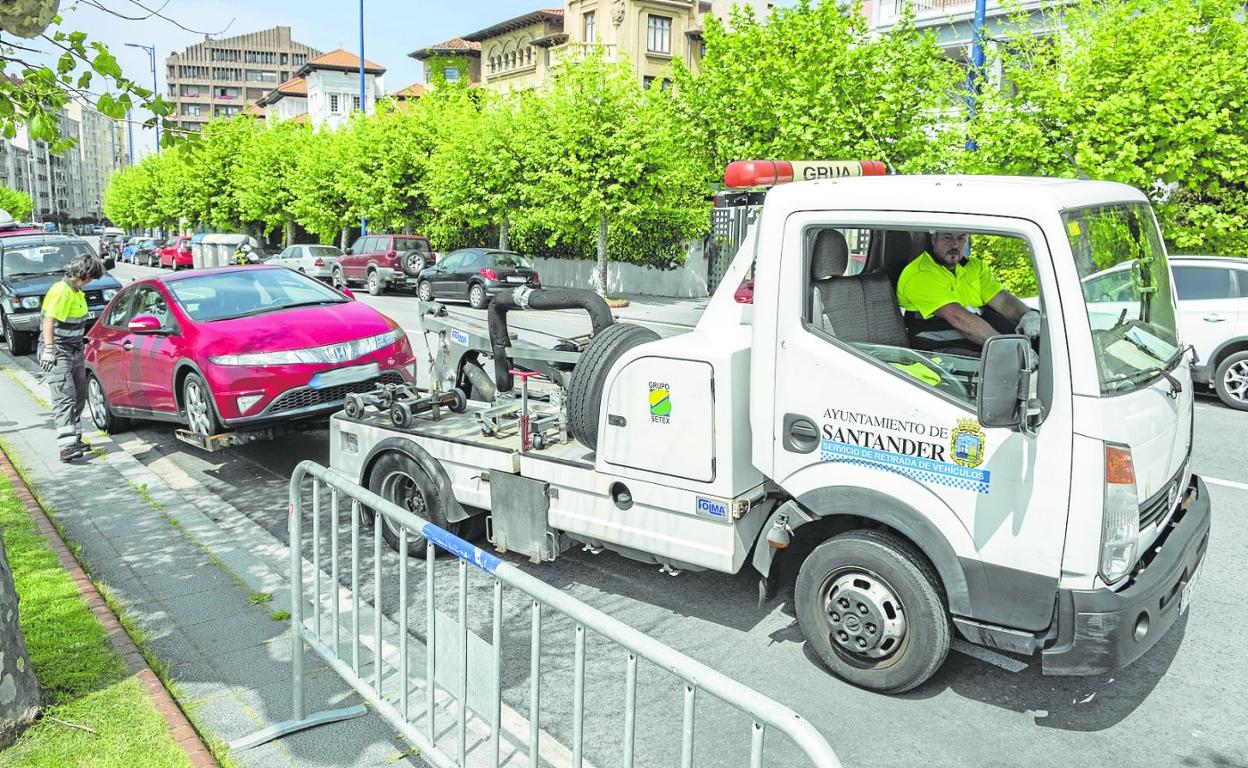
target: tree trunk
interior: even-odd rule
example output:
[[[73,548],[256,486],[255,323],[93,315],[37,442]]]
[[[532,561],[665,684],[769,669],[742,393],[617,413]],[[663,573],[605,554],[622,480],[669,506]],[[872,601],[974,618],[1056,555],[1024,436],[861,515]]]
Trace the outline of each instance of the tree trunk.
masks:
[[[0,750],[10,746],[37,717],[41,703],[41,691],[30,662],[25,642],[19,624],[19,597],[16,593],[9,564],[0,533]]]
[[[284,247],[288,247],[293,244],[293,240],[294,234],[293,230],[294,226],[293,221],[287,219],[284,226]]]
[[[340,243],[339,248],[344,251],[348,247],[347,243],[348,235],[348,227],[342,227],[340,233]]]
[[[594,288],[604,299],[607,294],[607,249],[608,221],[605,214],[601,214],[599,220],[597,251],[597,259],[594,271]]]
[[[505,217],[500,224],[499,237],[499,249],[504,251],[509,250],[509,222]]]

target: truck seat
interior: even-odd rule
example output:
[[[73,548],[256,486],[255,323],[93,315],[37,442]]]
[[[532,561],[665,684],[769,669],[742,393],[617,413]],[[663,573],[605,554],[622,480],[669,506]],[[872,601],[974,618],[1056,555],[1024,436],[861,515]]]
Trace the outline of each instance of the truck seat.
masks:
[[[907,337],[894,288],[887,273],[879,271],[853,276],[845,276],[849,260],[849,247],[844,237],[838,230],[828,228],[818,232],[812,247],[811,274],[813,301],[812,322],[826,332],[843,341],[906,347]]]

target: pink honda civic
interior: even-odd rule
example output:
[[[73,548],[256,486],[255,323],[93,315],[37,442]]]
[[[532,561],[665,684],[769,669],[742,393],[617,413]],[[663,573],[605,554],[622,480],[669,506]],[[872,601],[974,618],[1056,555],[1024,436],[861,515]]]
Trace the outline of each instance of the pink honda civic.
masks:
[[[175,273],[134,282],[115,296],[88,335],[85,351],[88,405],[96,427],[111,432],[124,430],[130,418],[177,422],[200,436],[327,414],[340,408],[348,393],[367,391],[380,383],[415,381],[415,359],[406,333],[391,319],[313,279],[282,267],[251,266]]]

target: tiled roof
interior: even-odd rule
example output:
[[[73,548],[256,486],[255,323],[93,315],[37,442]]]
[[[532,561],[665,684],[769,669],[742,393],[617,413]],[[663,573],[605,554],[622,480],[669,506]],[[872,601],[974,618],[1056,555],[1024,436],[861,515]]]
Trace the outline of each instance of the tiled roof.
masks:
[[[291,118],[291,122],[298,124],[310,124],[310,115],[306,112],[298,115],[293,118]]]
[[[357,71],[360,66],[360,56],[344,49],[337,49],[310,59],[298,73],[303,74],[312,69],[327,69],[351,71]],[[385,69],[371,60],[364,59],[365,72],[375,74],[384,74]]]
[[[499,23],[468,35],[464,35],[463,39],[470,41],[480,41],[542,22],[554,23],[563,25],[564,13],[563,7],[537,10]]]
[[[257,103],[250,105],[244,109],[244,112],[249,115],[260,117],[265,117],[267,113],[263,107]]]
[[[433,54],[448,53],[452,54],[479,55],[481,44],[475,41],[469,41],[462,38],[453,38],[448,40],[416,50],[408,54],[412,58],[422,60]]]
[[[414,83],[389,95],[393,98],[400,99],[418,98],[423,95],[425,90],[425,85],[418,83]]]
[[[274,103],[286,96],[303,97],[307,96],[307,83],[305,79],[301,77],[294,77],[282,83],[258,100],[257,104],[261,106],[266,106]]]

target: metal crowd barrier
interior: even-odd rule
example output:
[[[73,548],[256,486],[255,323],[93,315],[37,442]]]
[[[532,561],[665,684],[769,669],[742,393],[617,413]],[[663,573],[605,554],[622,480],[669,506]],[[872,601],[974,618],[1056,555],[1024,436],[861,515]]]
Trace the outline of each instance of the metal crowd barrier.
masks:
[[[231,749],[246,749],[304,729],[366,714],[364,705],[307,714],[304,697],[304,644],[313,650],[436,768],[462,768],[467,765],[468,669],[468,565],[493,576],[492,664],[487,765],[499,767],[502,724],[502,605],[504,586],[529,596],[531,617],[528,732],[528,767],[539,767],[541,652],[541,618],[544,607],[575,622],[571,765],[583,766],[586,633],[589,629],[623,649],[625,665],[622,766],[632,768],[635,759],[638,659],[646,659],[683,683],[683,717],[680,766],[690,768],[694,760],[695,701],[703,692],[740,711],[750,719],[750,767],[762,768],[764,740],[771,730],[786,736],[816,768],[839,768],[841,763],[819,731],[790,709],[559,590],[312,461],[302,461],[294,470],[289,488],[289,511],[293,708],[293,718],[232,743]],[[382,578],[383,538],[380,518],[373,524],[372,647],[372,680],[361,674],[360,608],[365,606],[360,581],[360,505],[364,505],[401,527],[401,551],[383,550],[398,560],[399,633],[398,701],[383,693]],[[408,678],[409,530],[425,537],[426,660],[423,717],[409,718],[409,694],[414,682]],[[453,691],[439,684],[436,667],[435,552],[439,548],[458,558],[458,678]],[[350,498],[350,655],[340,656],[343,608],[340,604],[341,495]],[[312,597],[316,617],[305,623],[303,543],[304,518],[303,483],[312,477]],[[329,626],[325,628],[321,536],[321,484],[328,486],[331,498]],[[438,748],[436,715],[439,690],[453,700],[457,712],[454,756]],[[722,728],[716,726],[717,739],[722,739]]]

